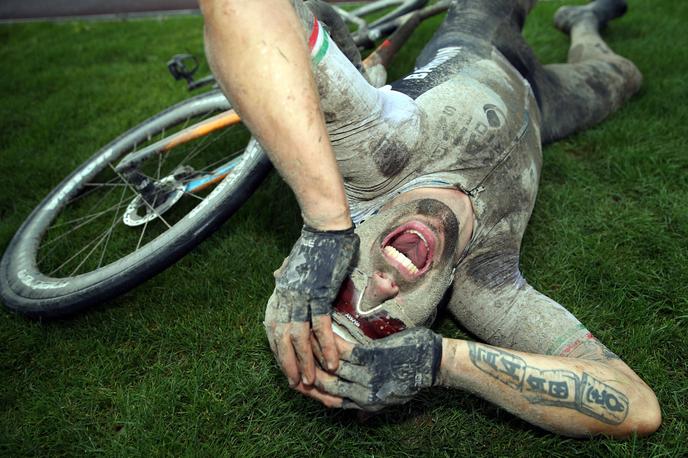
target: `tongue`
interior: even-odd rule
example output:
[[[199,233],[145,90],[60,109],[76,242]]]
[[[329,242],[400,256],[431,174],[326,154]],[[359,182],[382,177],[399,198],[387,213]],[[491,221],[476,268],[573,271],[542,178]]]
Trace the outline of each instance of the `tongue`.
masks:
[[[408,233],[404,233],[396,238],[392,243],[392,246],[412,261],[414,265],[420,269],[424,266],[427,258],[427,249],[425,245],[416,234]]]

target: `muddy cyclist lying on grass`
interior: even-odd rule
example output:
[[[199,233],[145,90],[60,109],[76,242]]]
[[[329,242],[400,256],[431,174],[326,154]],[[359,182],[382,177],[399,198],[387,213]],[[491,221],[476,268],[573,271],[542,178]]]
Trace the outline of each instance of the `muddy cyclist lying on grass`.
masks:
[[[552,142],[602,121],[640,88],[641,76],[634,64],[613,52],[598,35],[600,29],[627,10],[623,0],[599,0],[583,7],[562,7],[555,16],[556,27],[572,36],[568,64],[540,66],[519,32],[535,0],[454,1],[444,23],[418,58],[415,72],[380,90],[369,85],[324,34],[317,42],[328,48],[315,66],[322,107],[360,240],[360,252],[339,294],[333,314],[341,361],[334,375],[318,368],[315,386],[297,384],[295,388],[329,406],[373,410],[408,401],[421,389],[439,385],[467,390],[493,402],[529,422],[555,432],[571,436],[649,434],[657,429],[662,419],[654,392],[562,306],[530,287],[519,271],[520,244],[536,198],[542,160],[542,143]],[[285,268],[276,273],[277,287],[267,307],[266,324],[271,346],[283,367],[298,365],[293,353],[280,351],[289,336],[279,324],[290,321],[283,285],[290,282]],[[444,296],[455,319],[486,343],[446,339],[425,328],[433,321]],[[318,28],[308,10],[294,2],[304,26]]]

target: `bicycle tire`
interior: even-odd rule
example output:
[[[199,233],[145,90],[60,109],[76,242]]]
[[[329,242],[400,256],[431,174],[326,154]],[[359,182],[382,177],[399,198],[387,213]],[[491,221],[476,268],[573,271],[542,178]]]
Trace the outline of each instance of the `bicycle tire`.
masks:
[[[110,299],[131,289],[173,264],[213,232],[245,202],[268,174],[271,164],[264,152],[252,137],[235,171],[224,179],[192,210],[180,217],[179,221],[149,242],[125,256],[91,271],[74,276],[53,277],[42,272],[37,261],[41,240],[61,211],[82,195],[88,183],[117,159],[123,156],[131,147],[161,131],[164,137],[166,126],[178,125],[181,120],[229,109],[229,103],[219,91],[212,91],[181,102],[161,112],[126,132],[99,150],[67,177],[34,209],[15,234],[0,261],[0,298],[6,307],[23,315],[34,318],[51,318],[69,315]],[[141,239],[147,230],[144,226]],[[117,220],[118,208],[113,220]]]

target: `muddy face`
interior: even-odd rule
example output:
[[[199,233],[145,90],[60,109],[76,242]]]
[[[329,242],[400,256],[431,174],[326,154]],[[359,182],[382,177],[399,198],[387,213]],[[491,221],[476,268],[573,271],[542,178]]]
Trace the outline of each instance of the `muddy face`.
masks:
[[[361,240],[359,260],[350,278],[346,281],[335,310],[348,328],[354,326],[368,338],[380,338],[408,327],[429,324],[434,318],[437,306],[451,282],[455,251],[458,243],[459,224],[452,210],[440,201],[432,199],[422,199],[399,205],[384,211],[364,222],[356,230]]]

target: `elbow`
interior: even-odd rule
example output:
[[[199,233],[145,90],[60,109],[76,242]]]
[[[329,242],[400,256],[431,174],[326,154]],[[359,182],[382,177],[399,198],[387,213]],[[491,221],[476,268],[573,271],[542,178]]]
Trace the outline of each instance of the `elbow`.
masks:
[[[225,15],[230,16],[235,12],[237,8],[242,8],[246,2],[245,0],[198,0],[199,7],[203,15],[206,19],[220,15]]]
[[[203,15],[207,15],[213,5],[213,1],[211,0],[198,0],[199,7]]]
[[[636,431],[639,436],[646,436],[651,434],[658,430],[662,422],[662,416],[659,404],[654,393],[650,391],[650,398],[647,403],[648,404],[645,411],[637,421],[637,427]]]
[[[635,434],[639,436],[647,436],[655,432],[661,426],[662,420],[662,416],[660,407],[654,392],[648,388],[647,392],[629,417],[624,424],[627,430],[625,435],[628,436]]]

